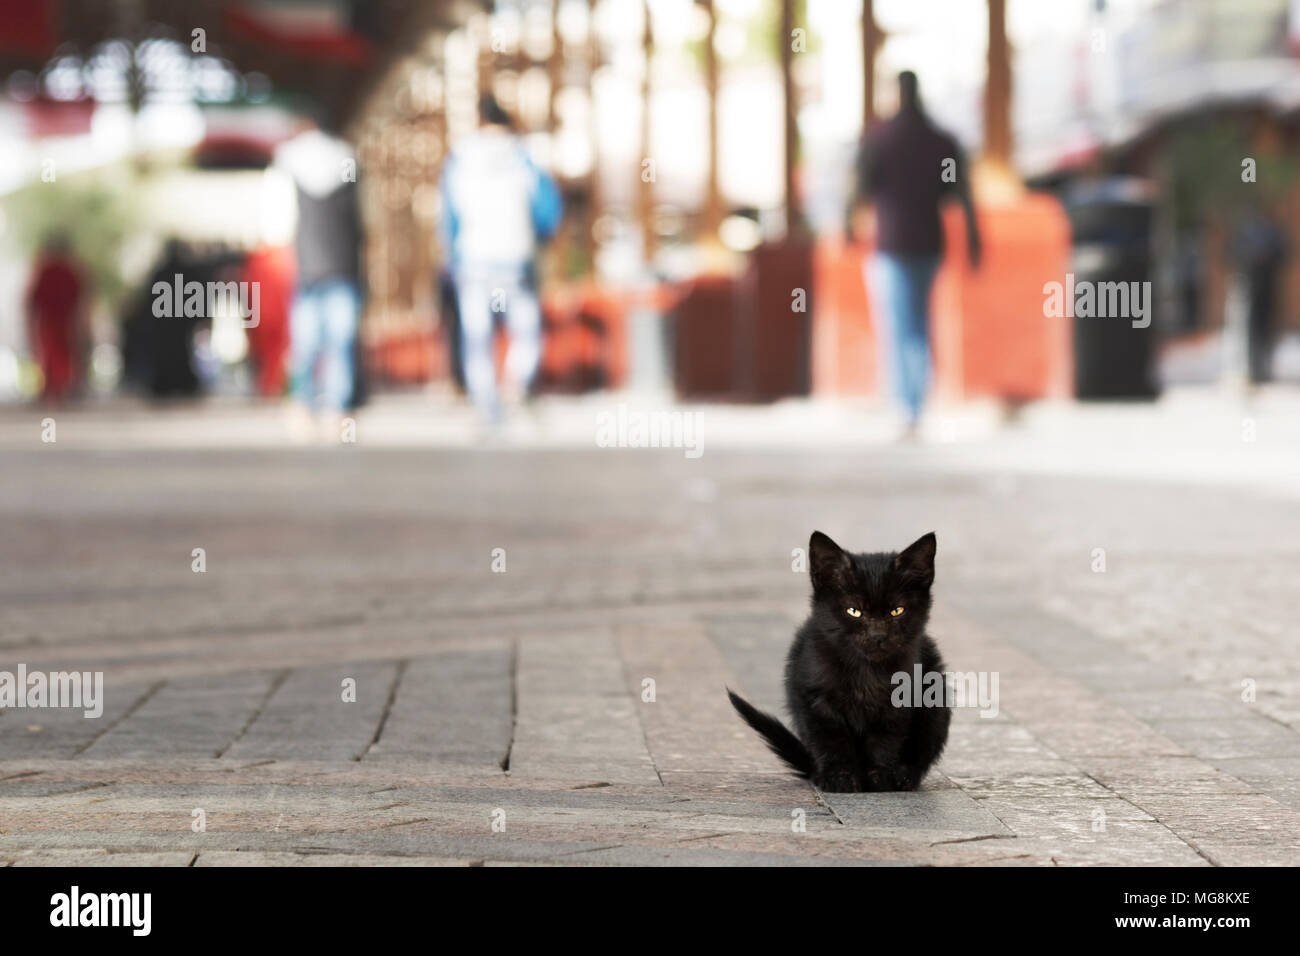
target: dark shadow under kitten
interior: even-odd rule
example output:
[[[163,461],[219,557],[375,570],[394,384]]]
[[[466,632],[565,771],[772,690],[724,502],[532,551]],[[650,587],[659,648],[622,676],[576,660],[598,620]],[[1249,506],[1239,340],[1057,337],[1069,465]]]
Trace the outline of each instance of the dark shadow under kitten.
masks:
[[[900,552],[854,554],[843,550],[825,535],[814,530],[809,544],[809,565],[813,588],[811,613],[794,637],[785,668],[786,700],[793,719],[793,733],[776,718],[758,710],[728,689],[732,704],[744,720],[764,737],[769,747],[796,772],[827,792],[914,790],[945,746],[951,715],[943,693],[937,705],[914,705],[912,693],[896,693],[894,674],[905,673],[909,684],[915,680],[917,663],[923,676],[944,671],[935,642],[925,632],[931,601],[937,538],[930,532]]]

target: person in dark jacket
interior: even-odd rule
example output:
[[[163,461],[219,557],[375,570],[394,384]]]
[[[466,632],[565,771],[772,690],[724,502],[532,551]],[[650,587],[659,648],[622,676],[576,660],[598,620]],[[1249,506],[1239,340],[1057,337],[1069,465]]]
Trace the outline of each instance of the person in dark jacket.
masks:
[[[357,193],[355,154],[347,143],[322,131],[314,121],[305,120],[299,133],[276,150],[275,164],[293,179],[297,192],[298,222],[295,248],[297,263],[297,288],[290,314],[290,391],[297,403],[308,412],[339,419],[352,402],[356,377],[355,359],[360,307],[360,248],[362,235]]]
[[[943,235],[939,212],[941,203],[950,196],[962,202],[966,217],[969,255],[973,265],[980,266],[981,244],[969,186],[969,170],[963,153],[953,136],[935,126],[922,107],[916,74],[906,70],[898,76],[900,108],[896,115],[865,135],[857,158],[855,204],[873,203],[877,229],[874,262],[867,263],[868,283],[877,295],[883,373],[891,383],[906,412],[908,435],[915,432],[928,388],[930,372],[929,303],[931,287],[943,253]]]
[[[1249,209],[1238,224],[1232,238],[1231,248],[1232,257],[1245,280],[1248,297],[1247,334],[1248,379],[1255,384],[1269,382],[1272,376],[1272,359],[1276,336],[1275,329],[1276,308],[1280,275],[1288,253],[1285,234],[1266,209],[1262,204]]]

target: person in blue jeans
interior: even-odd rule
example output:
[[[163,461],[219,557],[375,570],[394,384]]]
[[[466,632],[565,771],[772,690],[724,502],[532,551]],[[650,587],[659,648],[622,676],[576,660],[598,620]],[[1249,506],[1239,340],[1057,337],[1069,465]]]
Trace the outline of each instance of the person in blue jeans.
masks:
[[[880,252],[868,266],[868,287],[876,290],[877,312],[882,314],[880,348],[884,370],[890,377],[895,394],[906,415],[908,432],[915,432],[929,387],[931,364],[929,337],[929,299],[934,277],[939,265],[939,256],[904,256]]]
[[[929,315],[930,290],[944,251],[939,205],[947,198],[957,198],[965,210],[969,256],[977,269],[981,260],[981,243],[969,185],[968,167],[962,151],[953,136],[935,126],[922,107],[916,75],[906,70],[898,76],[899,113],[864,136],[857,159],[854,205],[873,204],[876,222],[876,256],[864,268],[867,284],[876,294],[883,378],[890,382],[907,419],[906,435],[915,436],[929,387],[931,366]]]
[[[359,298],[356,283],[339,276],[315,281],[299,288],[292,305],[290,317],[290,337],[291,388],[293,398],[307,408],[326,415],[341,414],[349,405],[355,377],[354,352],[359,310]]]
[[[297,263],[297,288],[290,312],[290,392],[295,413],[292,423],[295,438],[308,439],[315,417],[323,419],[327,437],[340,441],[340,421],[352,402],[357,378],[355,361],[360,309],[360,250],[362,238],[357,192],[355,154],[347,143],[322,131],[314,120],[303,120],[299,133],[276,150],[275,164],[293,179],[297,194],[298,222],[295,244]]]
[[[556,232],[563,212],[556,182],[533,162],[506,112],[490,94],[481,98],[479,129],[456,145],[445,165],[441,182],[443,242],[449,253],[459,312],[461,360],[468,394],[485,421],[493,425],[503,420],[503,395],[509,402],[522,401],[529,394],[541,358],[542,324],[536,284],[536,259],[540,245]],[[494,323],[497,316],[503,316],[510,338],[503,388],[498,388],[493,348]]]

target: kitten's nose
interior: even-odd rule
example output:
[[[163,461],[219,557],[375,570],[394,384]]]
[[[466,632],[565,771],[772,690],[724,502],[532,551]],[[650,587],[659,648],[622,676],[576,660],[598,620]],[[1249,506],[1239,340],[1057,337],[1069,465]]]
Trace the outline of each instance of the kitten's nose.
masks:
[[[874,623],[867,626],[867,635],[870,640],[875,641],[883,641],[887,634],[887,627],[882,623],[878,624]]]

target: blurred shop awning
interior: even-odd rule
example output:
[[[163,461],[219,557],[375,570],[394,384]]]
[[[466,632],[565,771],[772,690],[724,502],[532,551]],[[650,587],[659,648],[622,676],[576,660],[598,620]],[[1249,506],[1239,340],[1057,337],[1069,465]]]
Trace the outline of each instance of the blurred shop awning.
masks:
[[[394,61],[414,49],[431,31],[450,30],[483,4],[468,0],[175,0],[0,0],[0,81],[21,71],[39,76],[65,58],[85,65],[104,44],[125,43],[138,48],[150,40],[169,40],[190,51],[219,59],[241,74],[260,73],[279,91],[311,97],[340,125],[352,119],[377,80]],[[128,95],[147,97],[149,91],[134,89]]]

